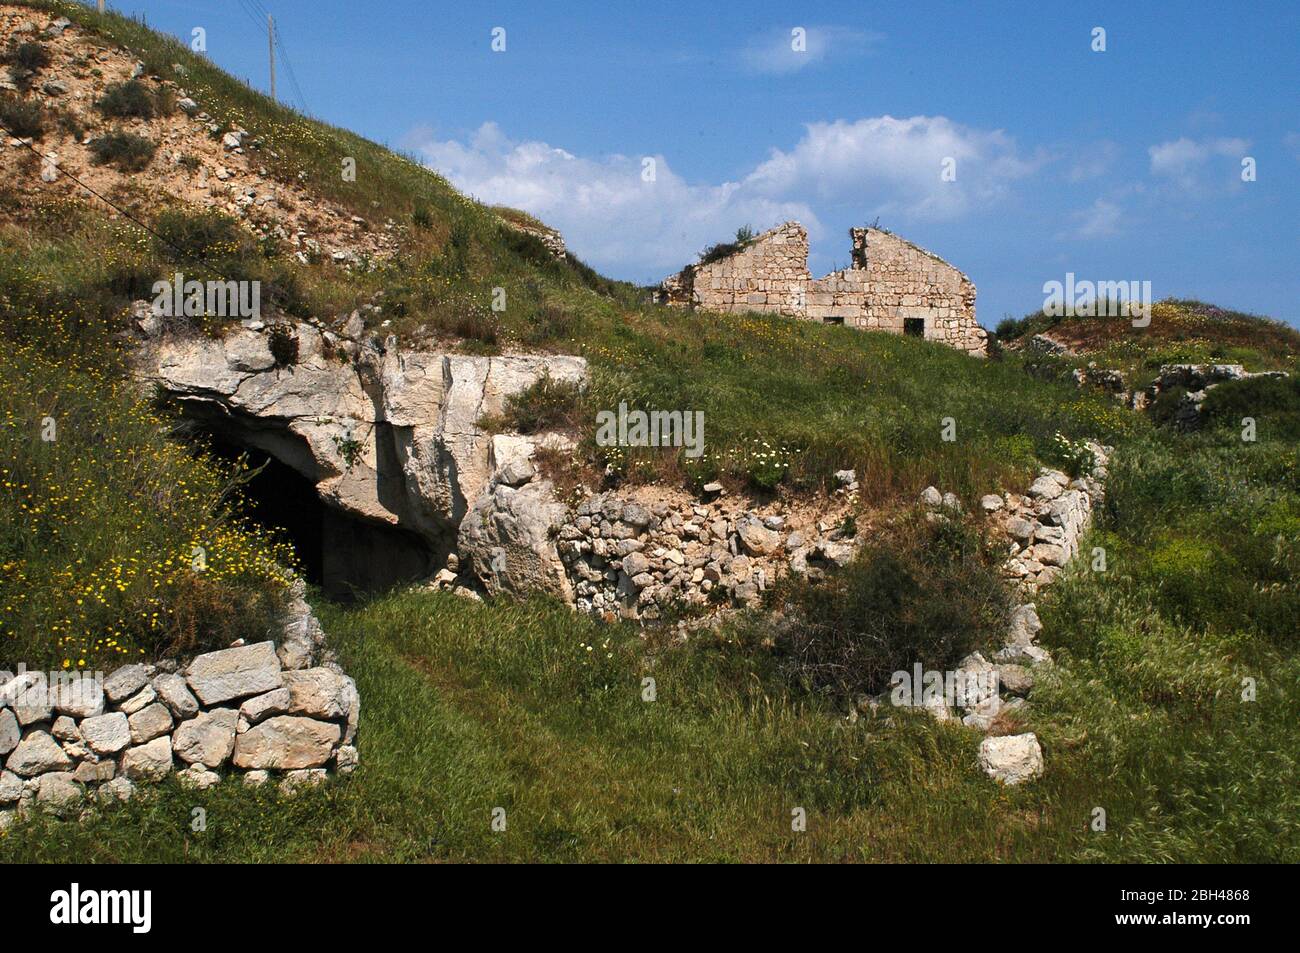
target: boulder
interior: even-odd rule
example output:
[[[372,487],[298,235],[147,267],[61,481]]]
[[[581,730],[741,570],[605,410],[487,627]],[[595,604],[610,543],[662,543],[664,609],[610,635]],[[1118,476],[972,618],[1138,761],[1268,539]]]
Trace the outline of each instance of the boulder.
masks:
[[[281,667],[273,642],[267,641],[203,654],[195,658],[186,670],[186,680],[189,687],[205,706],[268,692],[282,685]]]
[[[1025,603],[1012,610],[1007,637],[1007,645],[1028,645],[1034,640],[1043,627],[1033,603]]]
[[[293,770],[320,767],[326,765],[342,735],[340,726],[304,717],[284,715],[272,717],[236,737],[234,752],[234,763],[238,768]]]
[[[8,805],[16,803],[22,798],[24,783],[22,778],[9,770],[0,771],[0,805]]]
[[[551,593],[572,604],[573,593],[554,539],[565,520],[566,507],[556,499],[551,481],[541,480],[516,488],[500,484],[486,486],[459,527],[458,550],[462,558],[468,560],[475,574],[490,595],[506,593],[521,596],[536,592]]]
[[[193,719],[182,722],[176,729],[172,737],[172,748],[175,754],[189,764],[202,764],[210,768],[220,767],[229,759],[234,748],[238,713],[234,708],[220,708],[199,714]]]
[[[82,800],[83,792],[81,787],[70,772],[53,772],[41,775],[35,799],[39,805],[58,814],[67,814]]]
[[[1040,777],[1044,769],[1043,754],[1035,733],[984,738],[979,747],[979,764],[990,777],[1010,786]]]

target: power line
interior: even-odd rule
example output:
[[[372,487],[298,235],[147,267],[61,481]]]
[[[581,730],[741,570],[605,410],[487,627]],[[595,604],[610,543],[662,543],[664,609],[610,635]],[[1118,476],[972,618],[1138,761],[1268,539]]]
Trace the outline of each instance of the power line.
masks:
[[[184,259],[192,258],[192,254],[162,235],[127,211],[104,196],[72,174],[56,167],[58,174],[65,176],[113,209],[147,233],[174,250]],[[44,162],[49,160],[41,153],[30,143],[21,138],[8,128],[0,125],[0,131],[17,141]],[[199,255],[199,265],[205,267],[224,281],[234,281],[212,265],[203,257]]]

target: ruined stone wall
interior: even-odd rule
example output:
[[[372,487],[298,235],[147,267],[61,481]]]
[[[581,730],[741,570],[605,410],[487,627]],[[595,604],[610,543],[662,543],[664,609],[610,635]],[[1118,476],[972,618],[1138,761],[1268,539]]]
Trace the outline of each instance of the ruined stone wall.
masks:
[[[692,266],[666,280],[661,287],[661,302],[721,311],[757,311],[804,317],[803,299],[810,276],[807,268],[808,246],[807,234],[801,224],[790,222],[764,233],[732,255],[707,264]]]
[[[661,303],[723,311],[759,311],[895,333],[913,333],[981,356],[985,353],[987,336],[975,320],[975,287],[966,275],[933,254],[889,232],[873,228],[852,228],[852,265],[815,280],[807,269],[808,241],[805,229],[792,221],[764,233],[736,253],[708,264],[691,266],[661,283],[659,294]]]

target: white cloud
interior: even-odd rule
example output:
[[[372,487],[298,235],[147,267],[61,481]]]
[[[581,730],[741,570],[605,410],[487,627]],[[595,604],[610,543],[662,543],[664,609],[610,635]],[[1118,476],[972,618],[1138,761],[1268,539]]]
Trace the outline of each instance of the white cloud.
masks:
[[[1031,173],[1044,160],[1020,158],[1015,143],[1002,132],[971,129],[941,117],[894,118],[885,116],[851,122],[813,123],[790,151],[775,150],[738,181],[692,185],[678,175],[664,156],[654,156],[655,181],[643,181],[643,157],[615,154],[586,158],[542,142],[510,140],[495,123],[485,123],[466,142],[439,140],[426,131],[414,133],[406,143],[457,187],[482,201],[522,208],[561,230],[574,253],[605,271],[646,281],[654,280],[688,262],[706,245],[729,238],[740,224],[749,224],[761,230],[788,219],[801,220],[815,241],[823,230],[814,209],[823,203],[846,206],[864,222],[879,214],[889,220],[953,218],[1006,199],[1013,181]],[[943,159],[956,159],[956,181],[941,181]]]
[[[754,37],[740,52],[741,63],[750,71],[777,75],[793,73],[823,61],[832,55],[839,56],[863,52],[883,38],[882,34],[835,26],[791,27]],[[802,37],[795,37],[794,30],[803,30]]]
[[[1240,159],[1246,155],[1250,145],[1249,141],[1239,138],[1223,138],[1196,140],[1185,137],[1162,143],[1148,147],[1151,174],[1169,179],[1183,189],[1194,189],[1202,186],[1202,172],[1213,159],[1235,159],[1233,165],[1233,180],[1238,178]]]
[[[1119,233],[1124,211],[1118,204],[1099,197],[1092,205],[1071,215],[1074,226],[1070,231],[1058,236],[1091,239],[1113,236]]]

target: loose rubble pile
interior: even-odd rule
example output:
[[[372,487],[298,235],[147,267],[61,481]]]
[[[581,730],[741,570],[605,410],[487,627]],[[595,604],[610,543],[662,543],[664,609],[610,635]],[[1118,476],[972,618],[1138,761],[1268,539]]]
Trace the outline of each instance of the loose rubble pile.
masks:
[[[995,518],[1010,539],[1010,555],[1004,571],[1027,595],[1051,583],[1078,551],[1079,541],[1091,525],[1093,505],[1102,500],[1111,448],[1088,441],[1093,460],[1090,471],[1073,480],[1060,471],[1043,468],[1025,494],[985,495],[980,502],[981,509]],[[1038,669],[1051,665],[1050,653],[1035,642],[1042,625],[1033,602],[1027,602],[1014,607],[1005,641],[990,661],[976,651],[962,660],[954,673],[955,697],[936,695],[916,702],[939,721],[959,719],[962,724],[989,733],[1000,729],[999,717],[1022,708],[1035,685]],[[1034,733],[988,736],[980,743],[979,764],[990,776],[1011,786],[1041,775],[1044,765],[1041,748]],[[945,518],[945,512],[960,511],[960,500],[929,486],[920,499],[934,518]],[[862,701],[873,710],[889,702],[890,692]]]
[[[766,587],[781,574],[793,573],[816,578],[828,569],[849,564],[861,543],[855,527],[834,515],[840,510],[849,513],[859,485],[852,470],[837,474],[840,485],[831,504],[820,519],[800,514],[750,509],[726,499],[717,483],[705,486],[705,501],[655,502],[647,505],[610,493],[595,495],[578,504],[575,517],[558,528],[559,555],[570,577],[577,608],[611,618],[656,620],[668,605],[700,606],[705,605],[744,606],[755,602]]]
[[[270,641],[233,647],[200,655],[183,668],[173,663],[129,664],[104,677],[25,672],[0,676],[0,830],[20,814],[39,806],[65,816],[80,811],[91,796],[104,805],[131,799],[138,783],[161,781],[174,772],[183,785],[204,790],[237,773],[248,786],[278,779],[284,791],[325,780],[330,771],[348,775],[359,763],[356,741],[360,704],[356,686],[323,647],[323,633],[297,585],[279,647]]]

